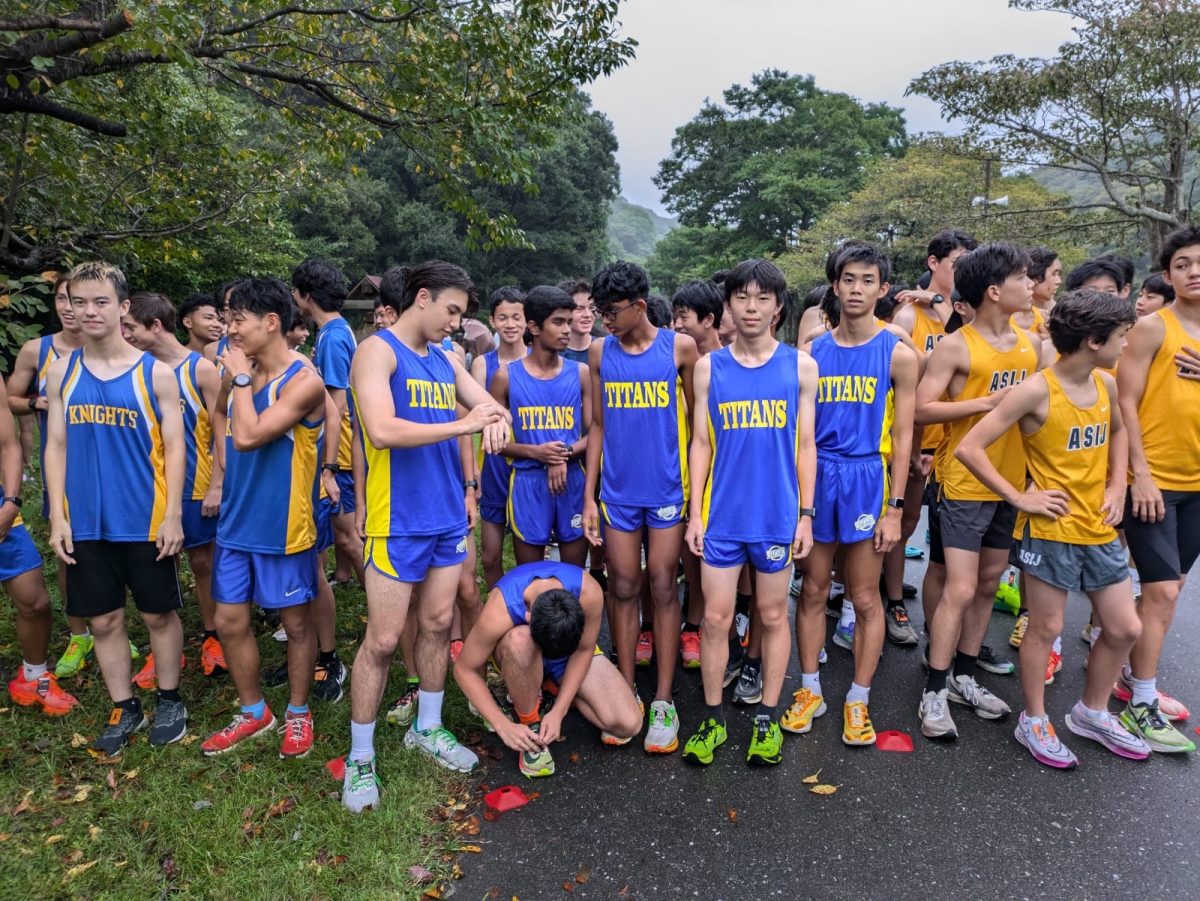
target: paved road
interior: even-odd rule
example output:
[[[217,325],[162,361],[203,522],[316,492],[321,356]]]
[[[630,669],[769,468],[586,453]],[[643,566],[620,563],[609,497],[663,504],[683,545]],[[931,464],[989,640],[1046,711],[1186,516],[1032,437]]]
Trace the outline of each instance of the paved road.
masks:
[[[623,750],[602,747],[595,730],[574,712],[566,723],[568,740],[554,747],[558,774],[532,784],[519,775],[511,751],[484,777],[492,786],[515,782],[540,791],[540,799],[483,826],[484,853],[462,861],[466,874],[455,895],[477,900],[496,888],[501,899],[565,899],[563,886],[586,865],[591,879],[573,886],[571,897],[659,899],[856,898],[1200,898],[1200,778],[1197,760],[1156,755],[1144,764],[1122,760],[1068,732],[1062,718],[1081,693],[1086,646],[1077,638],[1088,613],[1086,598],[1072,596],[1067,613],[1063,671],[1048,691],[1048,710],[1081,762],[1076,771],[1050,771],[1036,764],[1012,737],[1013,719],[988,723],[955,706],[960,738],[954,745],[936,745],[920,737],[915,714],[924,680],[917,651],[888,646],[873,688],[871,710],[877,730],[900,729],[915,737],[911,755],[844,747],[839,703],[805,736],[787,736],[783,765],[751,771],[744,762],[751,715],[727,705],[730,740],[706,770],[685,765],[680,756],[650,757],[641,750],[640,737]],[[1200,680],[1194,647],[1200,632],[1200,590],[1193,584],[1185,593],[1159,677],[1169,691],[1200,712]],[[851,655],[830,643],[822,680],[827,698],[840,699],[851,681]],[[697,723],[701,702],[699,673],[679,671],[677,680],[683,739]],[[982,680],[1016,710],[1022,707],[1017,677],[982,674]],[[1005,651],[1013,617],[996,613],[989,630],[988,643]],[[820,769],[822,781],[841,786],[833,797],[813,796],[800,779]],[[783,697],[799,686],[798,661],[794,653]],[[641,671],[638,679],[643,699],[654,694],[649,671]],[[906,579],[919,584],[924,563],[910,563]],[[920,603],[909,607],[919,630]]]

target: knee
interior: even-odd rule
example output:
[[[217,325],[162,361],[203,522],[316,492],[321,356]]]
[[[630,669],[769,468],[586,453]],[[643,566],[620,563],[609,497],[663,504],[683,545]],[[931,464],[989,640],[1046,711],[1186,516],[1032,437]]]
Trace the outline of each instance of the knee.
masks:
[[[764,629],[770,631],[787,628],[787,610],[786,603],[765,605],[760,602],[758,612],[759,619]]]
[[[442,633],[449,633],[453,624],[454,604],[445,604],[434,610],[422,609],[419,617],[420,631],[435,635]]]
[[[821,580],[810,575],[806,574],[801,584],[801,603],[806,608],[823,607],[829,591],[829,581]]]
[[[639,595],[641,584],[640,574],[634,578],[629,577],[610,572],[609,583],[613,596],[620,600],[636,599]]]
[[[621,738],[630,738],[639,732],[642,724],[641,717],[637,704],[631,699],[621,705],[615,721],[610,727],[608,731]]]
[[[289,642],[304,643],[314,634],[310,616],[292,615],[284,618],[283,623]]]
[[[14,604],[20,617],[29,620],[39,620],[48,617],[51,611],[51,605],[48,593],[43,586],[31,596],[23,598],[13,596]]]
[[[224,604],[219,603],[215,605],[214,622],[216,629],[221,637],[236,635],[248,630],[249,616],[241,609],[242,605]]]
[[[147,627],[150,632],[158,632],[166,630],[170,630],[177,627],[181,627],[181,622],[177,613],[173,611],[166,613],[143,613],[142,617]]]
[[[123,610],[113,611],[113,612],[93,617],[89,621],[89,630],[97,637],[102,639],[117,633],[124,631],[124,619]]]
[[[1062,633],[1063,625],[1063,618],[1061,614],[1042,617],[1031,617],[1026,632],[1032,632],[1036,640],[1046,644],[1051,643]]]
[[[369,624],[361,645],[361,650],[378,659],[389,660],[394,656],[398,646],[401,633],[400,629],[373,627]]]
[[[496,648],[501,662],[501,670],[507,675],[511,674],[514,669],[522,670],[531,665],[540,652],[533,640],[529,627],[518,627],[511,630],[501,639]]]
[[[1132,646],[1140,638],[1142,631],[1142,623],[1133,612],[1127,616],[1123,616],[1115,622],[1106,622],[1102,624],[1101,637],[1107,639],[1113,644],[1119,646]]]
[[[676,587],[677,589],[676,572],[673,568],[669,570],[651,572],[649,576],[651,594],[656,604],[677,603]]]

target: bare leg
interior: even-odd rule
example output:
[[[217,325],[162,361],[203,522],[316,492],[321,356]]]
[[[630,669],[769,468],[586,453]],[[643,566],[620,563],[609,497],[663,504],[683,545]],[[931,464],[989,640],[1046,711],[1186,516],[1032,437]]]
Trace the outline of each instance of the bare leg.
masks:
[[[1166,635],[1174,616],[1176,604],[1182,583],[1173,581],[1142,582],[1142,598],[1137,607],[1142,625],[1141,635],[1132,648],[1129,656],[1133,677],[1139,679],[1151,679],[1156,678],[1158,664]]]
[[[856,611],[856,625],[854,641],[855,673],[853,682],[862,687],[870,687],[882,651],[885,629],[884,616],[879,596],[879,579],[883,556],[875,550],[873,540],[869,539],[845,546],[846,586]]]
[[[608,659],[602,656],[594,656],[588,671],[575,698],[575,705],[582,715],[600,730],[622,739],[630,738],[640,730],[642,721],[641,714],[632,692]]]
[[[483,520],[482,525],[482,566],[486,586],[489,591],[503,574],[502,565],[502,556],[505,531],[502,525]]]
[[[740,568],[717,568],[701,561],[701,578],[705,585],[704,593],[705,605],[703,616],[706,627],[701,634],[701,673],[705,702],[709,707],[722,704],[724,672],[728,663],[729,649],[727,635],[733,621]]]
[[[368,616],[366,632],[357,652],[351,672],[351,721],[364,724],[373,722],[376,718],[386,684],[390,665],[405,626],[415,584],[388,578],[372,568],[366,570],[366,585]]]
[[[127,700],[133,696],[131,681],[131,664],[124,608],[90,618],[90,627],[95,639],[95,655],[111,699],[115,702]],[[178,656],[174,662],[178,668]]]
[[[900,539],[896,546],[884,557],[883,570],[888,600],[903,600],[903,578],[905,566],[905,552],[907,544],[919,522],[922,496],[924,489],[924,477],[910,475],[905,487],[904,506],[902,513]]]
[[[211,591],[211,585],[213,554],[214,545],[210,543],[187,550],[190,567],[194,576],[196,596],[202,627],[205,631],[215,631],[215,604]]]
[[[802,673],[818,673],[820,651],[824,644],[826,635],[825,608],[828,596],[831,576],[831,566],[838,547],[837,543],[814,543],[809,555],[801,562],[804,574],[801,597],[796,612],[796,638],[800,656]]]
[[[15,627],[24,662],[37,665],[46,662],[51,630],[51,611],[50,600],[40,568],[25,572],[6,581],[3,587],[16,606],[16,618]]]
[[[684,525],[679,524],[667,529],[649,529],[649,549],[647,563],[647,573],[654,610],[655,649],[657,658],[657,683],[655,699],[670,701],[672,697],[676,663],[679,655],[681,612],[678,600],[676,579]]]
[[[335,577],[339,580],[345,580],[353,573],[361,586],[365,578],[363,555],[363,543],[354,526],[354,513],[337,513],[332,516],[332,521],[335,543]]]
[[[1082,699],[1085,706],[1092,710],[1106,709],[1111,690],[1121,668],[1141,634],[1143,627],[1133,600],[1131,581],[1127,580],[1088,594],[1093,606],[1093,622],[1101,626],[1100,636],[1093,645],[1088,659],[1087,680]]]
[[[443,692],[449,661],[449,644],[455,597],[460,574],[461,564],[430,568],[418,594],[415,614],[419,625],[415,650],[415,655],[421,690],[427,692]]]
[[[641,532],[624,532],[609,528],[605,531],[609,576],[609,595],[612,605],[609,611],[610,630],[614,648],[617,653],[620,672],[630,686],[634,685],[636,647],[639,629],[639,595],[642,581],[641,560]]]
[[[215,620],[219,639],[224,650],[228,669],[242,705],[251,706],[263,699],[260,677],[260,657],[257,643],[251,628],[251,611],[250,602],[236,604],[219,603],[216,607]]]
[[[1008,549],[982,548],[978,556],[978,573],[974,596],[963,617],[958,650],[973,656],[977,656],[985,636],[992,613],[996,586],[1001,575],[1007,567],[1009,553]]]
[[[312,627],[315,631],[317,649],[322,652],[330,652],[336,650],[336,601],[334,592],[327,579],[323,566],[317,565],[317,592],[311,604],[311,617]],[[289,672],[291,658],[289,648]]]
[[[762,704],[771,708],[778,704],[784,678],[790,658],[791,640],[788,627],[787,604],[788,593],[791,577],[791,568],[790,564],[776,573],[757,573],[755,607],[758,618],[755,628],[758,638],[763,668]],[[882,627],[882,613],[879,620]]]
[[[280,609],[280,613],[283,626],[288,636],[288,646],[287,655],[290,704],[295,707],[307,706],[309,689],[314,673],[314,667],[317,655],[317,638],[313,623],[313,612],[309,603]]]
[[[495,648],[495,655],[515,710],[519,716],[525,716],[536,712],[539,703],[543,678],[542,657],[540,650],[532,639],[528,625],[515,627],[503,636]]]
[[[1019,671],[1027,716],[1042,717],[1046,715],[1044,706],[1046,661],[1055,638],[1061,633],[1068,593],[1033,576],[1027,576],[1022,601],[1029,611],[1029,623],[1019,650]],[[1111,690],[1111,678],[1105,691]]]

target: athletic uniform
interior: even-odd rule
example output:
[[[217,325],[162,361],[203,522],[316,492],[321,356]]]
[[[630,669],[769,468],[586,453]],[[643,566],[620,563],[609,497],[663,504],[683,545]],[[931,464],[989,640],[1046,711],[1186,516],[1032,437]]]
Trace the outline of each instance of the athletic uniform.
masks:
[[[185,475],[182,505],[182,516],[185,548],[192,548],[209,544],[216,539],[217,517],[202,517],[202,501],[210,486],[212,471],[212,431],[208,410],[201,392],[197,375],[198,364],[202,355],[192,351],[174,370],[179,387],[181,412],[183,417],[185,440]]]
[[[1184,346],[1195,347],[1198,342],[1187,334],[1172,307],[1166,307],[1152,314],[1162,319],[1165,329],[1163,342],[1151,362],[1138,410],[1145,455],[1152,479],[1162,493],[1165,510],[1163,521],[1147,523],[1132,515],[1132,494],[1127,496],[1125,513],[1122,525],[1142,582],[1174,581],[1189,571],[1200,554],[1200,387],[1200,383],[1179,377],[1179,367],[1174,358]]]
[[[530,545],[547,545],[553,536],[562,544],[583,538],[582,513],[586,478],[581,461],[575,457],[568,461],[566,489],[560,494],[552,494],[547,484],[547,466],[533,459],[517,458],[512,461],[507,508],[508,522],[516,538]],[[560,374],[544,381],[529,373],[524,360],[517,360],[506,367],[509,380],[508,400],[512,418],[512,442],[534,446],[558,440],[570,446],[582,437],[584,427],[582,405],[581,368],[578,363],[563,359]]]
[[[327,390],[348,390],[351,365],[357,345],[352,329],[344,318],[338,316],[317,329],[313,350],[313,362]],[[356,510],[352,468],[352,426],[347,402],[347,413],[343,417],[336,435],[338,442],[337,470],[336,477],[340,493],[340,499],[337,513],[352,513]],[[331,428],[329,440],[335,440],[335,434]]]
[[[304,603],[315,597],[317,584],[316,528],[314,510],[318,492],[318,465],[323,450],[324,422],[301,420],[287,432],[267,444],[246,452],[235,448],[231,426],[235,415],[232,392],[252,389],[232,387],[228,409],[230,425],[226,435],[226,471],[213,568],[212,593],[217,602],[234,604],[252,601],[265,608],[279,609]],[[304,362],[294,360],[285,371],[253,394],[255,411],[260,414],[277,401],[287,383],[304,368]]]
[[[183,607],[173,556],[157,561],[156,539],[166,513],[167,489],[164,446],[161,430],[162,413],[153,389],[154,356],[143,354],[126,372],[109,379],[99,379],[87,368],[82,348],[70,355],[61,388],[64,409],[66,446],[65,503],[72,534],[76,564],[67,567],[67,613],[74,616],[98,616],[124,607],[127,587],[141,612],[164,613]]]
[[[702,506],[704,529],[703,560],[711,566],[722,568],[738,567],[748,562],[761,572],[773,573],[791,565],[791,550],[799,515],[800,498],[796,462],[799,437],[797,419],[800,392],[796,348],[780,343],[765,364],[749,368],[739,363],[728,347],[710,353],[711,375],[707,409],[712,458]]]
[[[467,524],[462,471],[457,442],[453,437],[431,444],[406,448],[375,448],[364,428],[359,430],[366,458],[366,525],[365,562],[385,576],[405,582],[421,582],[430,568],[459,565],[466,558]],[[436,345],[428,344],[424,355],[414,352],[386,329],[367,340],[384,340],[396,357],[396,368],[389,382],[396,417],[420,424],[451,423],[457,419],[455,371],[446,354]]]
[[[560,352],[560,356],[565,360],[569,360],[577,363],[581,363],[587,365],[589,361],[589,348],[585,348],[581,350],[576,350],[569,347]]]
[[[600,481],[600,509],[605,526],[626,532],[641,531],[643,527],[668,528],[680,523],[688,497],[687,447],[689,438],[686,403],[675,359],[675,332],[661,328],[649,348],[640,354],[626,353],[615,336],[605,337],[599,375],[601,395],[595,402],[603,404],[604,429]]]
[[[927,358],[934,348],[946,335],[945,326],[936,316],[929,313],[918,303],[912,306],[914,314],[914,323],[911,337],[917,350]],[[945,423],[935,423],[923,427],[921,438],[922,451],[933,452],[944,440]]]
[[[1129,578],[1125,553],[1112,526],[1104,524],[1102,509],[1108,472],[1108,455],[1112,416],[1110,397],[1100,374],[1092,373],[1098,397],[1088,408],[1078,407],[1066,394],[1053,369],[1042,371],[1048,385],[1048,416],[1036,433],[1020,435],[1030,478],[1038,490],[1059,489],[1068,495],[1068,514],[1057,519],[1020,512],[1017,516],[1010,562],[1032,576],[1063,590],[1095,591]]]
[[[18,511],[11,528],[0,544],[0,583],[4,583],[26,572],[42,568],[42,559],[24,524],[22,514]]]
[[[484,453],[481,447],[479,460],[481,497],[479,511],[481,518],[488,522],[502,526],[506,524],[509,485],[512,471],[512,461],[502,455]],[[501,366],[497,349],[484,354],[485,368],[485,389],[490,391],[494,376]]]
[[[815,441],[818,454],[813,539],[817,542],[850,544],[873,538],[877,522],[884,513],[889,493],[888,460],[891,454],[891,431],[894,418],[894,393],[891,374],[893,351],[900,338],[884,328],[862,346],[848,347],[837,344],[831,331],[813,340],[810,352],[818,367],[819,375],[815,414]]]
[[[980,414],[947,423],[945,448],[940,452],[939,476],[941,493],[938,508],[943,546],[977,552],[983,547],[1010,549],[1016,511],[979,481],[953,454],[964,435],[986,414]],[[961,330],[969,356],[969,370],[964,386],[955,401],[979,398],[1019,383],[1037,368],[1037,351],[1027,331],[1016,329],[1016,341],[1010,350],[999,351],[992,347],[972,325],[967,324]],[[1003,477],[1015,487],[1025,483],[1025,459],[1019,427],[1015,424],[987,449],[987,456]]]
[[[39,338],[36,377],[37,397],[46,397],[46,389],[49,370],[52,364],[61,357],[54,345],[52,334]],[[45,482],[44,471],[44,463],[47,434],[47,410],[38,410],[37,415],[39,438],[39,459],[42,476],[42,519],[49,519],[49,497]]]
[[[530,608],[526,605],[524,593],[532,582],[539,579],[556,579],[565,591],[579,598],[582,592],[583,570],[577,566],[551,561],[522,564],[510,570],[497,581],[495,588],[501,591],[506,607],[514,627],[527,626]],[[560,684],[570,656],[559,658],[543,658],[543,676],[555,685]]]

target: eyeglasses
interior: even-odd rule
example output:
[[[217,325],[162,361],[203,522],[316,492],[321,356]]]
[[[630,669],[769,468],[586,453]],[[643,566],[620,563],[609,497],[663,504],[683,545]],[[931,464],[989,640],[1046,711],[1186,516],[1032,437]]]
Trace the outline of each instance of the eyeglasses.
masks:
[[[636,303],[636,301],[630,301],[625,306],[618,308],[608,307],[602,310],[598,309],[596,311],[603,321],[608,322],[614,321],[618,315],[628,309]]]

